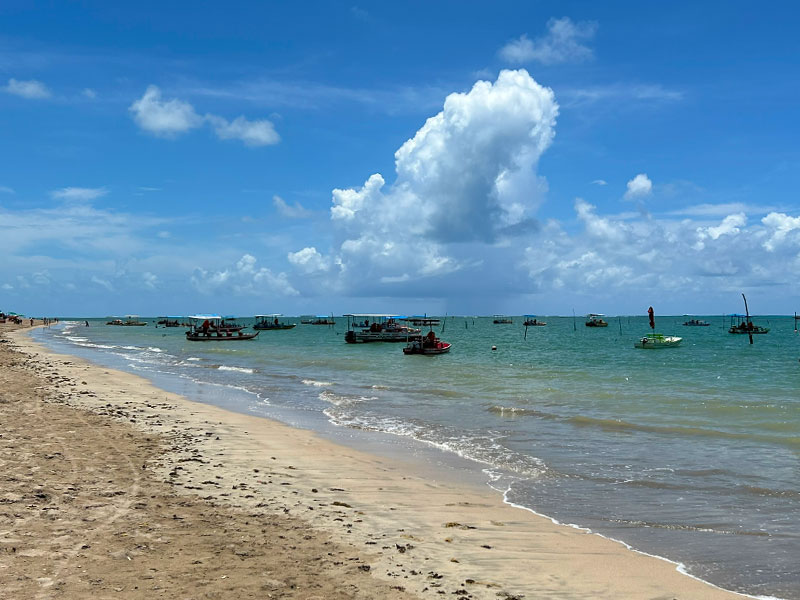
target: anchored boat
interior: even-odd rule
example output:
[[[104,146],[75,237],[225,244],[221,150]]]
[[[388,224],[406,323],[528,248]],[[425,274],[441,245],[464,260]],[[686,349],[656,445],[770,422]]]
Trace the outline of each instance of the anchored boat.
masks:
[[[253,329],[258,330],[283,330],[295,328],[296,324],[294,323],[279,322],[279,318],[283,315],[275,313],[276,314],[260,315],[255,315],[256,322],[253,326]]]
[[[418,336],[411,340],[403,350],[404,355],[418,354],[425,355],[438,355],[450,352],[451,344],[443,341],[438,338],[433,330],[433,326],[439,324],[439,319],[418,319],[420,325],[428,325],[431,331],[423,337]]]
[[[677,336],[665,335],[654,332],[655,324],[654,319],[654,312],[652,306],[648,308],[649,324],[653,332],[644,336],[634,344],[634,348],[645,349],[656,349],[672,347],[676,347],[680,345],[682,338]]]
[[[231,341],[240,341],[253,339],[258,336],[258,331],[254,333],[243,333],[240,326],[239,330],[225,329],[222,325],[224,321],[223,317],[216,315],[194,315],[189,317],[192,323],[191,328],[185,333],[188,341],[214,342]]]
[[[605,315],[595,313],[591,313],[587,316],[587,320],[584,324],[588,327],[607,327],[608,323],[601,318]]]
[[[345,335],[345,342],[350,343],[389,342],[406,342],[415,337],[419,337],[421,332],[420,328],[415,328],[400,324],[398,320],[404,318],[399,315],[377,314],[346,314],[348,321],[348,330]],[[358,318],[362,321],[357,323]]]

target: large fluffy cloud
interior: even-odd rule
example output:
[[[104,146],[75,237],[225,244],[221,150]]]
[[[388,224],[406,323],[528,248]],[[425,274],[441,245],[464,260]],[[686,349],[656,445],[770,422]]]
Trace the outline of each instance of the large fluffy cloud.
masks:
[[[339,237],[338,246],[325,263],[338,265],[338,272],[357,281],[369,276],[371,281],[400,282],[410,278],[445,274],[462,268],[474,259],[456,256],[467,245],[494,244],[536,226],[533,217],[547,185],[536,174],[536,162],[552,141],[558,108],[551,90],[538,85],[525,70],[502,71],[495,82],[479,81],[467,93],[453,93],[446,98],[442,111],[431,118],[395,152],[396,181],[388,187],[382,174],[372,174],[361,188],[333,190],[331,218]]]

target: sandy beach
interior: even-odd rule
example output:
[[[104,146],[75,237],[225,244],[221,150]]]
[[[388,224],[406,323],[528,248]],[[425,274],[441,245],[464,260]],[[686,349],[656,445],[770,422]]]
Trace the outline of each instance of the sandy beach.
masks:
[[[419,598],[457,595],[468,598],[587,598],[706,599],[743,598],[681,574],[673,563],[631,551],[623,545],[505,504],[497,491],[422,477],[407,460],[373,456],[274,421],[230,412],[162,391],[142,378],[51,352],[29,340],[25,329],[11,332],[6,325],[0,345],[0,478],[0,598],[198,598]]]

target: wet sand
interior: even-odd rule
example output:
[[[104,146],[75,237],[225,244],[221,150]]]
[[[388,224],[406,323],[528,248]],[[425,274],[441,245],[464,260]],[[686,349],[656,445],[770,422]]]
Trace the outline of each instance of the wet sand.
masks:
[[[628,550],[623,545],[504,504],[496,491],[423,477],[407,460],[375,456],[327,441],[312,433],[269,420],[225,411],[160,390],[144,379],[46,350],[19,331],[6,334],[0,353],[0,597],[19,598],[217,598],[428,598],[454,595],[467,598],[565,598],[718,599],[742,598],[679,573],[672,563]]]

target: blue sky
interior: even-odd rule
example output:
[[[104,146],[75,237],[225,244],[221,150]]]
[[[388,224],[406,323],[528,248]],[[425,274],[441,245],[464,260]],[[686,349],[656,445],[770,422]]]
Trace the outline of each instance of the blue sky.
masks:
[[[794,29],[800,11],[794,3],[478,2],[136,3],[30,3],[0,5],[0,309],[46,315],[183,314],[194,312],[314,314],[352,312],[444,313],[639,314],[652,304],[660,314],[739,312],[743,291],[757,313],[790,313],[800,308],[800,226],[798,124],[800,40]]]

